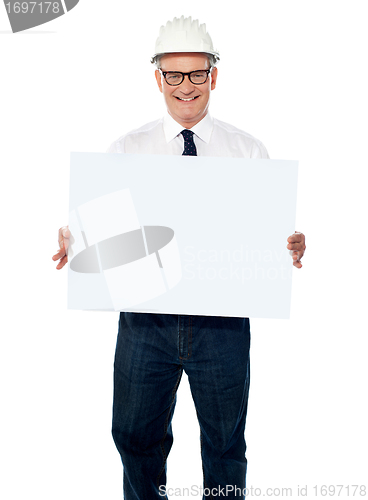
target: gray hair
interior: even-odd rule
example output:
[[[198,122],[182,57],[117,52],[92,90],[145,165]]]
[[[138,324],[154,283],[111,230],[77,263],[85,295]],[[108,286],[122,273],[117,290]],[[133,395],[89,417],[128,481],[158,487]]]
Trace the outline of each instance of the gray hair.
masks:
[[[209,63],[209,67],[210,69],[216,66],[216,57],[211,54],[207,53],[206,52],[206,57],[207,55]],[[156,56],[154,61],[152,62],[156,65],[157,69],[161,69],[161,57],[166,54],[162,54],[157,56]]]

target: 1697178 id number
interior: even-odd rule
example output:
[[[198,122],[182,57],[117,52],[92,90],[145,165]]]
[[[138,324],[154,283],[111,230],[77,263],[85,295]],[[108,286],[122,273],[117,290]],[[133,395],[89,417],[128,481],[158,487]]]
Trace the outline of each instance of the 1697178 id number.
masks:
[[[7,8],[9,14],[13,12],[13,13],[17,14],[24,13],[22,14],[29,13],[37,13],[41,14],[45,13],[46,14],[50,12],[56,14],[60,12],[60,2],[52,2],[46,1],[36,2],[32,1],[28,2],[24,1],[22,2],[14,2],[12,5],[10,2],[5,4]]]
[[[343,496],[343,498],[350,497],[367,496],[367,489],[366,485],[325,485],[317,486],[316,484],[313,488],[315,496],[334,496],[338,497]]]

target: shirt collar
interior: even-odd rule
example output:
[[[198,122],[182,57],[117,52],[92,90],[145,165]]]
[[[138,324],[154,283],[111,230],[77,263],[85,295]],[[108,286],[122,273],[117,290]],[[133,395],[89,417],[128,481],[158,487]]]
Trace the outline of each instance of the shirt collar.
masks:
[[[203,119],[190,129],[194,132],[194,134],[207,144],[209,143],[213,128],[213,119],[207,111],[206,115]],[[168,143],[180,134],[183,129],[183,126],[174,120],[171,115],[167,112],[164,116],[163,121],[163,128],[166,141]]]

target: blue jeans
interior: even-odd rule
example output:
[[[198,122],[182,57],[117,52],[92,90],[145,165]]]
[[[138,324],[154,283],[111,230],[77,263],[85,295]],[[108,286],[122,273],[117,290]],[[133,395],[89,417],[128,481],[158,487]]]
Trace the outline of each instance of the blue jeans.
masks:
[[[204,482],[203,487],[210,490],[216,488],[216,497],[221,496],[219,487],[233,486],[233,493],[229,492],[227,498],[245,498],[238,493],[245,488],[246,465],[244,434],[249,386],[249,357],[250,339],[249,318],[239,318],[135,313],[120,313],[119,327],[114,366],[114,393],[112,434],[124,466],[124,499],[129,500],[150,500],[168,498],[164,494],[166,482],[166,461],[173,442],[171,423],[176,400],[176,394],[184,369],[187,375],[199,422]]]

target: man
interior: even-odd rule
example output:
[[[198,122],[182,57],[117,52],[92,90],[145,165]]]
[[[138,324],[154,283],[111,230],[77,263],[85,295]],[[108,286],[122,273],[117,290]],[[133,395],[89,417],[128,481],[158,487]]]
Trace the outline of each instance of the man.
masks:
[[[204,484],[217,498],[228,484],[234,488],[227,498],[239,498],[239,489],[245,490],[246,464],[244,435],[249,385],[249,353],[250,341],[249,318],[239,318],[133,313],[120,313],[114,369],[113,437],[124,464],[124,491],[126,499],[156,499],[165,497],[166,462],[173,440],[171,426],[177,390],[184,369],[187,374],[199,421]],[[216,87],[218,71],[215,64],[220,59],[204,26],[183,16],[161,28],[152,62],[157,66],[155,75],[159,90],[164,97],[168,113],[162,119],[148,124],[122,137],[112,144],[108,152],[127,153],[171,154],[268,158],[267,152],[262,143],[245,132],[211,117],[208,111],[211,93]],[[287,248],[292,251],[293,264],[298,268],[303,267],[300,261],[305,249],[304,234],[296,233],[288,238]],[[62,227],[59,231],[60,252],[53,256],[54,260],[61,259],[56,269],[61,269],[67,261],[68,229]]]

